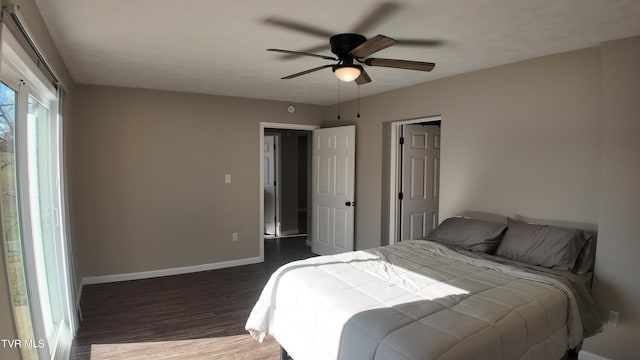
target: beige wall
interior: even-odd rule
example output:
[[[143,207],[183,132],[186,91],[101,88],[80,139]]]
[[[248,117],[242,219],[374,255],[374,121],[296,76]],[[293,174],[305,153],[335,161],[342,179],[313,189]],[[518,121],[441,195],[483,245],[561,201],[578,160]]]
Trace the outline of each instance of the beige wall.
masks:
[[[536,59],[435,81],[362,99],[360,103],[361,119],[346,119],[344,123],[357,123],[357,217],[356,248],[366,248],[385,242],[387,234],[370,223],[387,223],[389,163],[387,154],[389,143],[383,128],[389,122],[442,114],[441,185],[441,219],[467,211],[476,211],[596,224],[598,217],[601,139],[600,60],[598,48],[579,51]],[[353,102],[342,105],[343,119],[356,113]],[[328,109],[325,116],[333,123],[334,109]]]
[[[637,256],[640,251],[640,197],[637,188],[640,182],[639,143],[637,136],[640,132],[639,85],[640,37],[607,43],[600,47],[549,56],[439,80],[362,99],[360,105],[361,118],[355,121],[355,102],[340,105],[344,121],[335,122],[335,106],[325,109],[325,124],[357,124],[357,209],[356,247],[365,248],[387,243],[388,226],[389,122],[442,114],[441,186],[440,201],[441,219],[463,213],[481,212],[576,224],[590,228],[600,228],[594,294],[604,317],[610,309],[620,311],[620,322],[617,328],[605,327],[605,333],[586,340],[585,350],[613,359],[630,359],[640,353],[640,302],[640,284],[634,275],[640,272]],[[370,225],[380,222],[380,229]]]
[[[599,242],[597,251],[594,293],[605,315],[611,309],[621,312],[617,328],[606,327],[604,334],[595,337],[586,342],[585,349],[615,359],[637,359],[640,353],[640,283],[638,276],[640,269],[638,258],[640,250],[640,70],[640,37],[607,42],[602,47],[603,121],[602,171],[599,216]]]
[[[259,196],[260,122],[318,124],[322,116],[321,107],[299,104],[294,115],[286,111],[287,103],[216,96],[79,85],[70,133],[72,139],[70,183],[74,195],[71,207],[78,266],[83,277],[141,272],[259,257],[258,239],[263,226],[259,223]],[[224,174],[232,174],[232,184],[224,184]],[[239,233],[239,241],[231,242],[233,232]]]

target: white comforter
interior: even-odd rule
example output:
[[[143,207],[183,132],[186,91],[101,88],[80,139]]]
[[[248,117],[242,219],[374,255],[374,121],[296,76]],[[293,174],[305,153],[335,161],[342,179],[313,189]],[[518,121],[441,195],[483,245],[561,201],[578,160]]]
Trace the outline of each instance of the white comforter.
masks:
[[[576,347],[582,339],[582,326],[575,300],[567,287],[551,278],[521,271],[513,267],[465,256],[436,243],[425,241],[406,241],[397,245],[337,255],[312,258],[287,264],[274,273],[265,287],[246,324],[246,329],[261,342],[267,334],[274,336],[295,360],[316,359],[492,359],[560,359],[568,347]]]

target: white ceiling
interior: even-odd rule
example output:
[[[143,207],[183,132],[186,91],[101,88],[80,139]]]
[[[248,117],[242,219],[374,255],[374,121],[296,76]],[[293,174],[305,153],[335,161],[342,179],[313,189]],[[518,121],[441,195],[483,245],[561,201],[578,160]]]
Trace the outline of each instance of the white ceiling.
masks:
[[[280,77],[329,63],[325,60],[312,57],[285,59],[279,54],[265,51],[267,47],[303,51],[326,43],[326,48],[315,53],[330,55],[328,39],[274,25],[265,20],[291,21],[335,33],[350,32],[383,3],[363,0],[272,0],[268,1],[226,0],[120,0],[98,1],[76,0],[35,0],[56,44],[75,82],[80,83],[181,91],[324,105],[337,103],[338,81],[329,68],[287,81]],[[439,40],[443,43],[437,47],[394,46],[376,53],[376,57],[436,62],[436,68],[431,73],[375,67],[366,68],[373,81],[360,87],[360,95],[365,96],[466,72],[555,53],[595,46],[604,41],[640,34],[640,0],[400,0],[392,4],[398,5],[362,35],[369,37],[380,34],[399,39]],[[357,89],[354,83],[342,83],[341,100],[355,98]]]

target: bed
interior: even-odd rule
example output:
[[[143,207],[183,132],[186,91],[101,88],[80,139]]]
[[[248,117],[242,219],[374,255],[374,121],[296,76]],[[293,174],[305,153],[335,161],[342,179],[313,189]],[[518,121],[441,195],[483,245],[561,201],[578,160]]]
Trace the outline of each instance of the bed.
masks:
[[[320,256],[286,264],[271,275],[246,324],[246,328],[259,342],[269,335],[274,337],[292,359],[440,359],[562,359],[569,350],[579,349],[584,338],[600,331],[602,325],[588,289],[595,251],[595,238],[580,230],[526,224],[511,220],[506,224],[496,224],[473,219],[453,218],[446,220],[424,240],[412,240],[389,246],[329,256]]]

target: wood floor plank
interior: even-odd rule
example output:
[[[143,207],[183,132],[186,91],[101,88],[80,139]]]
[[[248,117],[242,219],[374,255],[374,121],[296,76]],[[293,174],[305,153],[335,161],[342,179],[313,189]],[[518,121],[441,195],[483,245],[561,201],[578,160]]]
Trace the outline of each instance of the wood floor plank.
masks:
[[[84,286],[81,301],[83,318],[72,347],[71,359],[83,360],[110,359],[182,359],[186,357],[196,359],[279,359],[279,345],[271,338],[260,344],[248,335],[243,326],[262,289],[272,272],[284,263],[313,256],[303,237],[293,238],[265,240],[265,262],[263,263],[182,275]]]

